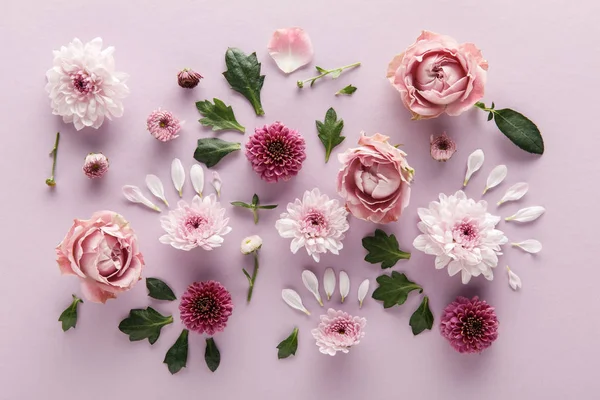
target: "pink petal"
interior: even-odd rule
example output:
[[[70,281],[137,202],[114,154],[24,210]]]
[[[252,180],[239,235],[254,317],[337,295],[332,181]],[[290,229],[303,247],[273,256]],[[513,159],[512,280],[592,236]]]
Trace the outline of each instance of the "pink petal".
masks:
[[[309,36],[302,28],[294,27],[290,28],[279,29],[275,31],[268,45],[269,54],[273,59],[281,70],[286,73],[290,73],[303,66],[311,62],[314,53],[312,44]]]

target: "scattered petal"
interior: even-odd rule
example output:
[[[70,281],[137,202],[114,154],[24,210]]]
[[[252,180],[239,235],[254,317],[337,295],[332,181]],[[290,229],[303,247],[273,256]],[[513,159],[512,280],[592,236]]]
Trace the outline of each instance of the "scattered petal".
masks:
[[[202,193],[204,188],[204,171],[201,165],[195,164],[191,167],[190,174],[190,178],[194,189],[199,196],[202,197]]]
[[[213,171],[212,173],[213,179],[211,183],[215,190],[218,198],[220,197],[221,193],[222,181],[218,172],[217,171]]]
[[[523,251],[534,254],[539,253],[542,249],[542,244],[538,241],[533,239],[529,239],[518,243],[511,243],[512,246],[521,248]]]
[[[519,276],[517,275],[507,266],[507,270],[509,279],[509,284],[511,288],[515,291],[519,290],[522,286],[522,282]]]
[[[152,174],[146,175],[146,184],[151,193],[156,197],[160,199],[165,203],[168,208],[169,204],[166,199],[162,182],[158,176]]]
[[[305,269],[302,273],[302,280],[305,286],[314,296],[321,306],[323,306],[322,299],[319,292],[319,284],[318,279],[313,272]]]
[[[528,207],[520,210],[512,216],[505,218],[506,221],[526,222],[530,222],[535,220],[541,216],[545,212],[545,208],[541,206],[534,206],[532,207]]]
[[[509,188],[502,198],[497,204],[498,206],[506,202],[519,200],[526,194],[529,188],[528,184],[524,182],[520,182],[515,184]]]
[[[134,203],[139,203],[144,205],[156,211],[161,212],[160,208],[154,204],[142,194],[141,190],[136,186],[129,185],[125,185],[122,189],[123,194],[126,199]]]
[[[275,31],[268,45],[268,50],[270,55],[276,63],[280,70],[286,73],[290,73],[311,62],[313,57],[314,52],[311,40],[307,33],[301,28],[295,27],[290,28],[279,29]]]
[[[297,292],[291,289],[283,289],[282,292],[282,298],[289,306],[293,308],[301,311],[310,316],[310,313],[304,306],[301,298]]]
[[[483,192],[484,195],[488,190],[493,188],[500,184],[506,177],[508,172],[506,165],[497,165],[491,172],[488,176],[486,186]]]
[[[177,157],[172,161],[171,168],[171,174],[173,183],[175,187],[178,192],[180,197],[182,197],[182,191],[185,180],[185,172],[183,166],[181,162]]]
[[[332,268],[328,268],[325,270],[324,277],[324,288],[327,296],[327,300],[330,300],[333,293],[335,289],[336,283],[336,278],[334,270]]]
[[[370,283],[368,279],[365,279],[360,285],[358,289],[359,308],[362,308],[362,305],[365,298],[368,293],[369,289],[369,285]]]
[[[350,290],[350,282],[348,274],[344,271],[340,271],[339,276],[339,286],[341,297],[342,297],[341,302],[343,303],[345,299],[348,295]]]
[[[483,164],[485,158],[482,149],[478,149],[469,155],[467,165],[467,170],[463,184],[464,187],[466,187],[471,176],[480,169]]]

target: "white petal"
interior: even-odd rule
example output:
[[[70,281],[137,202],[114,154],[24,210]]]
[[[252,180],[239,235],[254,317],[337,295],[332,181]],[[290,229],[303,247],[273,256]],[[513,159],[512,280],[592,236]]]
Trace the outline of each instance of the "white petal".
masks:
[[[204,188],[204,171],[201,165],[195,164],[191,167],[190,174],[190,178],[194,189],[199,196],[202,197],[202,193]]]
[[[502,198],[496,205],[500,205],[506,202],[511,201],[515,201],[521,199],[527,192],[529,188],[529,184],[522,182],[515,184],[509,188]]]
[[[368,279],[365,279],[360,285],[358,289],[359,308],[362,308],[362,305],[365,298],[368,293],[369,289],[369,285],[370,283]]]
[[[490,189],[495,187],[501,183],[505,179],[507,175],[507,169],[506,165],[498,165],[492,170],[487,179],[486,186],[482,194],[484,194]]]
[[[511,243],[512,246],[521,248],[523,250],[529,253],[535,253],[533,254],[540,252],[542,249],[542,244],[538,241],[533,239],[529,239],[518,243]]]
[[[330,300],[333,293],[335,289],[336,283],[336,278],[334,270],[332,268],[328,268],[325,270],[324,277],[324,287],[327,297],[328,300]]]
[[[160,208],[155,205],[148,199],[144,196],[139,188],[135,186],[129,185],[125,185],[122,189],[123,194],[126,199],[134,203],[139,203],[144,205],[156,211],[161,212]]]
[[[312,60],[314,52],[310,38],[303,29],[296,27],[291,28],[277,29],[274,33],[268,45],[268,50],[270,55],[276,63],[280,70],[286,73],[290,73],[307,64]]]
[[[345,299],[348,295],[350,290],[350,282],[348,274],[344,271],[340,271],[339,276],[339,286],[341,297],[341,302],[343,303]]]
[[[158,176],[152,174],[146,175],[146,184],[151,193],[156,197],[160,199],[165,203],[168,208],[169,206],[168,202],[166,199],[162,182]]]
[[[213,171],[212,174],[212,176],[213,178],[211,183],[215,190],[217,194],[217,197],[220,197],[222,184],[222,180],[221,180],[220,176],[217,171]]]
[[[291,289],[282,289],[282,298],[289,306],[293,308],[301,311],[310,316],[310,313],[304,306],[301,298],[298,293]]]
[[[185,180],[185,172],[183,166],[181,162],[177,157],[172,161],[171,168],[171,175],[173,183],[175,187],[178,192],[180,197],[182,197],[182,190]]]
[[[485,158],[482,149],[478,149],[469,155],[467,165],[467,170],[463,184],[464,187],[466,187],[470,178],[474,173],[480,169],[483,164]]]
[[[519,276],[518,276],[507,266],[508,277],[509,279],[509,284],[512,289],[516,291],[520,289],[522,286],[522,282]]]
[[[302,273],[302,280],[305,286],[314,296],[317,300],[322,307],[323,303],[319,291],[319,284],[318,279],[313,272],[305,269]]]
[[[512,216],[505,218],[506,221],[526,222],[530,222],[535,220],[541,216],[545,212],[545,208],[541,206],[534,206],[532,207],[528,207],[520,210]]]

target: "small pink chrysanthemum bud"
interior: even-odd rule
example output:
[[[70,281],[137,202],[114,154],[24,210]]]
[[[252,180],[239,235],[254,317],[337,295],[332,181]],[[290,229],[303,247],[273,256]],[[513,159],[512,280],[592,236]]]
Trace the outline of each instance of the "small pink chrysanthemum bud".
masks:
[[[147,130],[158,140],[164,142],[172,140],[178,137],[178,134],[181,128],[181,122],[170,112],[159,108],[150,114],[147,119]]]
[[[191,89],[196,87],[201,79],[204,78],[198,73],[190,69],[186,68],[178,73],[178,84],[182,87]]]
[[[96,178],[100,178],[106,173],[109,168],[109,162],[107,157],[101,153],[91,153],[86,156],[83,168],[83,170],[86,176],[91,179]]]
[[[431,148],[430,150],[432,158],[437,161],[444,162],[450,159],[456,150],[456,145],[454,141],[443,131],[442,135],[435,137],[432,134],[430,138],[430,144]]]

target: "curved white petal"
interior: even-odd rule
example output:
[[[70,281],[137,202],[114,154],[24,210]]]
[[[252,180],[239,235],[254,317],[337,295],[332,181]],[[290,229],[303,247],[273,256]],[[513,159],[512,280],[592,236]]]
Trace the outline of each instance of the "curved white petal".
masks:
[[[183,186],[185,182],[185,171],[181,162],[177,157],[172,161],[171,168],[171,175],[174,186],[178,192],[180,197],[182,197],[182,192]]]
[[[498,206],[506,202],[519,200],[526,194],[529,188],[528,184],[524,182],[519,182],[510,187],[506,192],[502,198],[497,204]]]
[[[221,193],[222,181],[218,172],[213,170],[212,175],[213,178],[211,183],[215,190],[218,198],[220,197]]]
[[[467,165],[467,170],[463,184],[463,187],[466,187],[472,175],[480,169],[484,162],[485,157],[484,152],[480,149],[478,149],[469,155]]]
[[[492,170],[488,176],[486,186],[483,192],[484,195],[490,189],[495,187],[501,183],[506,177],[508,171],[506,165],[498,165]]]
[[[522,250],[526,252],[536,254],[534,253],[539,253],[542,249],[542,244],[538,241],[533,239],[529,239],[518,243],[511,243],[512,246],[521,248]]]
[[[320,305],[323,306],[322,299],[319,292],[319,284],[318,279],[313,272],[305,269],[302,273],[302,280],[305,286],[314,296]]]
[[[203,192],[204,186],[204,171],[201,165],[195,163],[190,170],[190,178],[194,189],[197,194],[201,197]]]
[[[359,285],[358,292],[359,308],[362,308],[363,302],[367,295],[369,290],[369,285],[370,283],[368,279],[366,279]]]
[[[517,275],[507,266],[506,268],[508,273],[509,283],[510,287],[515,291],[519,290],[522,286],[522,282],[519,276]]]
[[[326,292],[327,300],[330,300],[333,293],[335,289],[336,283],[336,278],[334,270],[331,268],[327,268],[325,271],[324,276],[324,280],[323,280],[325,292]]]
[[[122,192],[126,199],[134,203],[139,203],[144,205],[147,207],[159,212],[161,212],[160,208],[155,205],[148,199],[143,195],[141,191],[137,186],[130,185],[126,185],[122,187]]]
[[[350,290],[350,282],[348,274],[344,271],[340,271],[339,276],[339,286],[341,297],[341,302],[343,303],[345,299],[348,295]]]
[[[505,218],[506,221],[526,222],[530,222],[535,220],[541,216],[545,212],[545,208],[541,206],[534,206],[532,207],[528,207],[520,210],[512,216]]]
[[[145,181],[148,188],[153,195],[163,201],[168,208],[169,204],[166,198],[162,182],[158,176],[152,174],[148,174]]]
[[[289,306],[293,308],[301,311],[310,316],[310,313],[304,306],[301,298],[298,293],[291,289],[282,289],[282,298]]]
[[[301,28],[295,27],[289,28],[279,29],[275,31],[268,45],[268,50],[270,55],[276,63],[280,70],[286,73],[290,73],[303,66],[311,62],[314,52],[311,40],[307,33]]]

